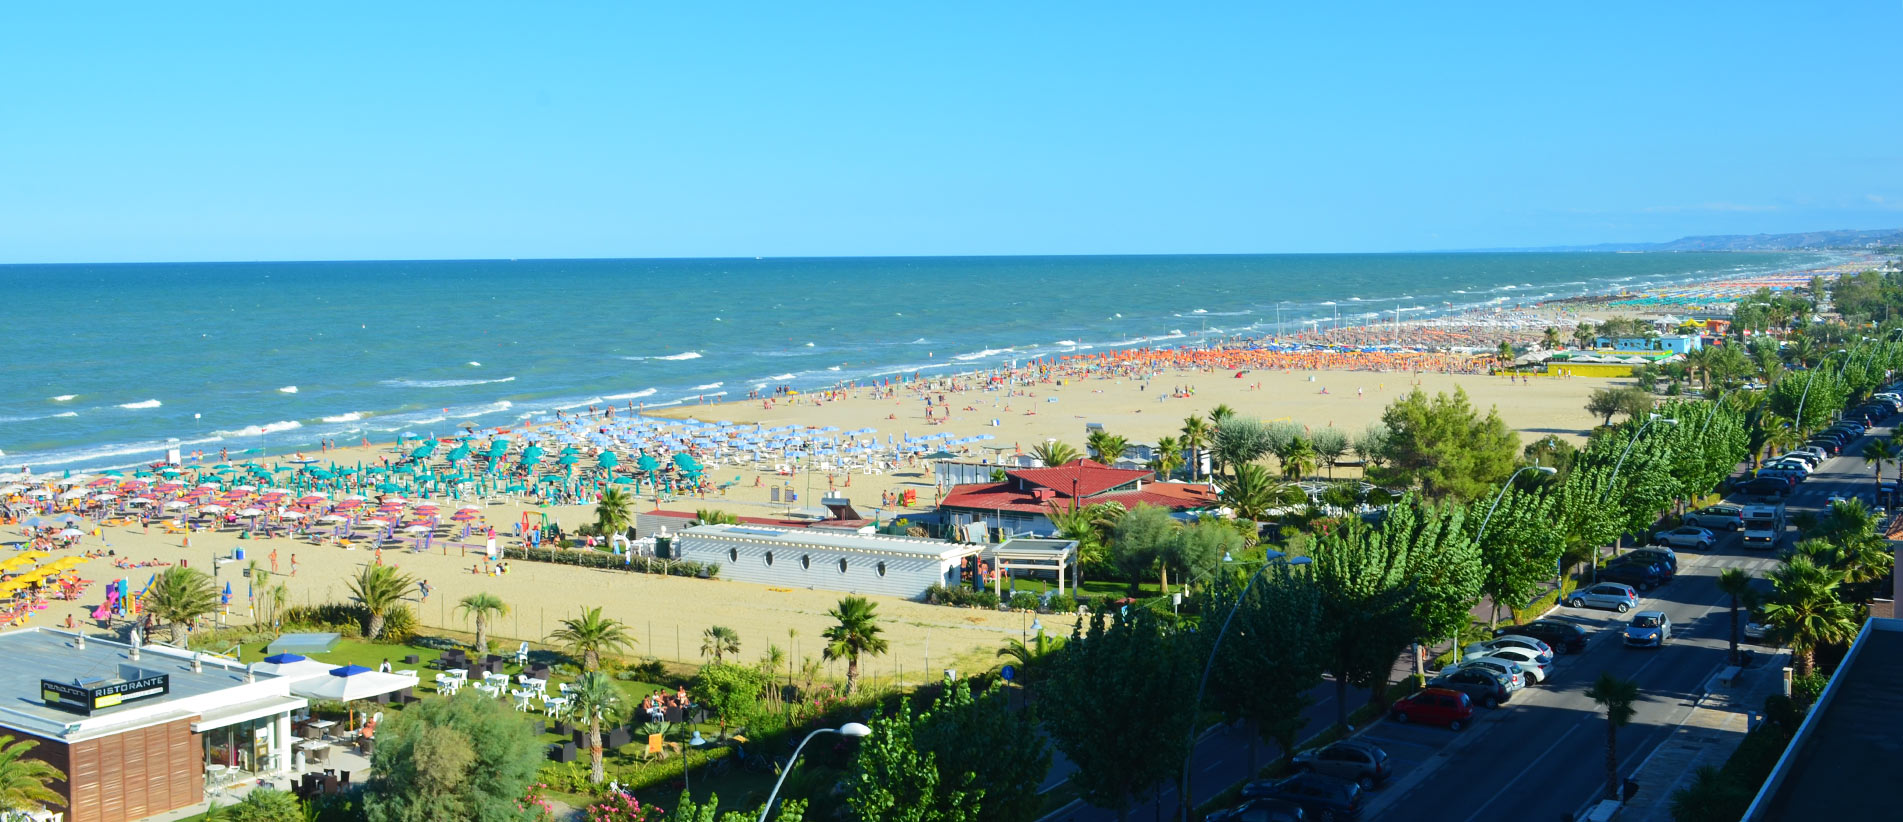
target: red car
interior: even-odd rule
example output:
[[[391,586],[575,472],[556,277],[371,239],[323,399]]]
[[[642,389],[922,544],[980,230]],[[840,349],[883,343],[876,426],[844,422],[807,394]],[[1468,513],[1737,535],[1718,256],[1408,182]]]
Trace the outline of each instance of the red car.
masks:
[[[1391,706],[1390,715],[1398,723],[1418,722],[1445,725],[1451,730],[1458,731],[1470,723],[1474,712],[1473,702],[1465,693],[1448,689],[1428,688],[1397,701]]]

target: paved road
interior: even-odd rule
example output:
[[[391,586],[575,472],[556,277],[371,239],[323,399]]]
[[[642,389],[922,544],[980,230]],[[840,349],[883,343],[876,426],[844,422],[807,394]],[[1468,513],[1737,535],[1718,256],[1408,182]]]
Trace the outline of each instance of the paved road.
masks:
[[[1617,630],[1629,618],[1609,612],[1562,608],[1555,616],[1598,628],[1584,653],[1563,658],[1551,682],[1522,691],[1508,706],[1485,713],[1476,726],[1462,733],[1382,722],[1369,729],[1363,737],[1384,746],[1402,767],[1396,781],[1377,793],[1366,810],[1369,819],[1474,821],[1507,818],[1542,820],[1568,817],[1603,792],[1607,726],[1601,709],[1583,693],[1603,670],[1640,682],[1643,698],[1633,723],[1619,733],[1618,756],[1622,772],[1629,772],[1685,717],[1706,681],[1724,665],[1729,633],[1727,602],[1715,587],[1715,575],[1724,568],[1741,567],[1760,575],[1777,565],[1776,553],[1743,550],[1736,532],[1724,534],[1715,550],[1706,555],[1681,550],[1678,579],[1644,598],[1640,608],[1666,611],[1677,630],[1678,640],[1662,650],[1628,650],[1622,644]],[[1833,493],[1870,495],[1875,487],[1869,465],[1857,456],[1833,458],[1796,489],[1787,504],[1792,511],[1819,509]],[[1853,456],[1863,445],[1857,440],[1844,449]],[[1889,429],[1872,429],[1872,434],[1888,435]]]

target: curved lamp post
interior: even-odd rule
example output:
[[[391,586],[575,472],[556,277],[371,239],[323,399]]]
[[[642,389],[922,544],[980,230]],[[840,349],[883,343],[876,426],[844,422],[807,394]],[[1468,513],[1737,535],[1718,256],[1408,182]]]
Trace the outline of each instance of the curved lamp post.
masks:
[[[1656,413],[1650,413],[1647,421],[1637,430],[1620,457],[1615,463],[1615,468],[1610,476],[1602,499],[1610,495],[1616,483],[1616,478],[1623,462],[1644,432],[1652,423],[1662,421],[1671,425],[1678,425],[1679,421],[1674,418],[1665,417]],[[1596,545],[1592,560],[1593,574],[1593,583],[1596,583],[1599,553]]]
[[[1186,753],[1179,788],[1181,803],[1181,814],[1183,822],[1190,822],[1193,810],[1191,799],[1191,771],[1197,727],[1196,717],[1206,690],[1207,682],[1222,641],[1230,624],[1255,583],[1278,560],[1284,560],[1287,565],[1294,566],[1309,565],[1313,560],[1306,556],[1287,558],[1280,552],[1265,548],[1266,560],[1260,568],[1252,574],[1231,607],[1215,637],[1198,686],[1196,697],[1191,706],[1190,726],[1186,740]],[[1225,552],[1225,561],[1230,556]]]
[[[782,771],[762,809],[758,822],[765,822],[776,799],[779,791],[787,775],[792,769],[805,745],[815,736],[826,733],[835,733],[849,737],[867,737],[871,732],[870,727],[856,722],[848,722],[837,729],[827,728],[819,728],[808,734],[796,748],[786,767]]]

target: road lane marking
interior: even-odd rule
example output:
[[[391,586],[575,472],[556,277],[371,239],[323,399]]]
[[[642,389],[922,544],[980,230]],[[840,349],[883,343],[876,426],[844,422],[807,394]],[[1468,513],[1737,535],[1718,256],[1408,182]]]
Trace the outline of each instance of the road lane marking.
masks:
[[[1514,787],[1516,783],[1538,764],[1542,760],[1549,755],[1569,736],[1581,726],[1576,723],[1566,731],[1556,738],[1552,744],[1477,808],[1473,814],[1465,822],[1473,822],[1481,817],[1485,809]]]

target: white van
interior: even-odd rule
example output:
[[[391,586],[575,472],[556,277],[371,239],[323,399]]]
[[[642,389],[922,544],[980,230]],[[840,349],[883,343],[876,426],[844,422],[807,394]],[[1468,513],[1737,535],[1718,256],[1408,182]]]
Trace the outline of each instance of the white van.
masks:
[[[1745,507],[1742,513],[1743,527],[1743,543],[1746,548],[1769,550],[1774,549],[1781,539],[1785,526],[1784,509],[1780,506],[1754,505]]]

